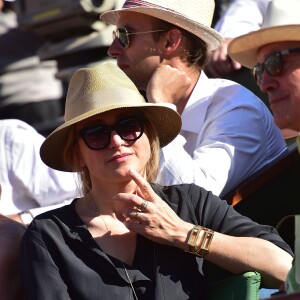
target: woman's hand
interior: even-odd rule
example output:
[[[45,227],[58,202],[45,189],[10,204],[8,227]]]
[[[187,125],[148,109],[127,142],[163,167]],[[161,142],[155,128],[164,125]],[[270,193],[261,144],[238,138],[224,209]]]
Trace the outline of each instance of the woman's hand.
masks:
[[[138,187],[136,194],[124,193],[119,193],[113,199],[118,201],[127,202],[127,209],[122,213],[125,218],[124,223],[128,229],[144,236],[149,239],[162,244],[179,247],[187,251],[186,243],[188,234],[192,228],[193,225],[182,220],[177,215],[169,206],[166,202],[161,199],[153,190],[149,183],[137,172],[133,170],[129,170],[129,174],[136,183]]]

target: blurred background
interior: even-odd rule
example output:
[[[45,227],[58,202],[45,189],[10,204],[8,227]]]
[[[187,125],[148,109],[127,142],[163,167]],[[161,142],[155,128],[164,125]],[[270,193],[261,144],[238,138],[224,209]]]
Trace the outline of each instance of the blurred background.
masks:
[[[64,104],[68,82],[75,70],[81,67],[91,66],[108,59],[107,50],[112,41],[113,26],[100,22],[99,15],[105,11],[122,7],[124,0],[19,0],[11,1],[1,0],[0,29],[0,119],[13,118],[20,119],[30,124],[39,132],[46,136],[55,128],[63,122]]]

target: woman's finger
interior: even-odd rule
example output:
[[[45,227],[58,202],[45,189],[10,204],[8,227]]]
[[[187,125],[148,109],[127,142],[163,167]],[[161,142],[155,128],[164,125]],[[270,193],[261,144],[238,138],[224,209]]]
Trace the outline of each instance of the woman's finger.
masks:
[[[137,194],[143,198],[148,200],[152,202],[156,200],[157,196],[157,195],[153,190],[151,186],[139,173],[132,169],[131,170],[130,168],[129,173],[132,178],[136,183],[138,187]]]

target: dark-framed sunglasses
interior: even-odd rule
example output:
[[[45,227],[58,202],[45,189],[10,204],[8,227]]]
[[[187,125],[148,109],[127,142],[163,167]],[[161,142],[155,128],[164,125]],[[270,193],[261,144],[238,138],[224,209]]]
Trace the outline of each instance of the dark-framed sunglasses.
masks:
[[[300,47],[297,48],[289,49],[274,52],[267,56],[263,64],[258,64],[254,67],[252,72],[254,77],[258,84],[261,82],[263,73],[265,70],[267,74],[271,76],[279,76],[282,72],[283,68],[283,64],[282,57],[293,53],[300,52]]]
[[[111,135],[112,131],[116,131],[121,138],[126,141],[135,141],[139,139],[143,135],[144,131],[144,119],[141,117],[133,117],[126,119],[122,119],[112,125],[97,124],[83,128],[78,131],[79,136],[82,138],[87,147],[93,150],[101,150],[108,146],[111,140]]]
[[[129,33],[125,27],[120,27],[113,31],[113,40],[115,40],[117,38],[122,46],[122,47],[127,48],[128,48],[130,43],[129,38],[130,35],[147,34],[147,33],[162,32],[167,30],[159,30],[140,32],[133,32]]]

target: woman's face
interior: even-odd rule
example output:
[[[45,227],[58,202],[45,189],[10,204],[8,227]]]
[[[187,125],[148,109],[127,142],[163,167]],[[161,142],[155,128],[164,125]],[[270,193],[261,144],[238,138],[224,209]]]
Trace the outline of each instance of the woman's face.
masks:
[[[84,142],[83,138],[79,138],[80,161],[81,167],[87,167],[89,171],[92,182],[102,183],[119,182],[130,180],[127,174],[129,169],[133,169],[142,174],[144,173],[145,167],[150,157],[150,144],[147,136],[144,132],[136,141],[125,141],[114,129],[109,135],[107,142],[107,146],[100,150],[92,150]],[[114,125],[132,118],[135,119],[135,115],[127,112],[122,114],[120,111],[112,111],[98,115],[92,117],[77,124],[77,131],[84,128],[96,125]],[[132,140],[132,135],[127,136]],[[121,128],[125,128],[122,123]],[[95,140],[97,137],[97,134],[95,134]],[[138,130],[135,134],[139,134]],[[96,139],[95,144],[97,143]]]

